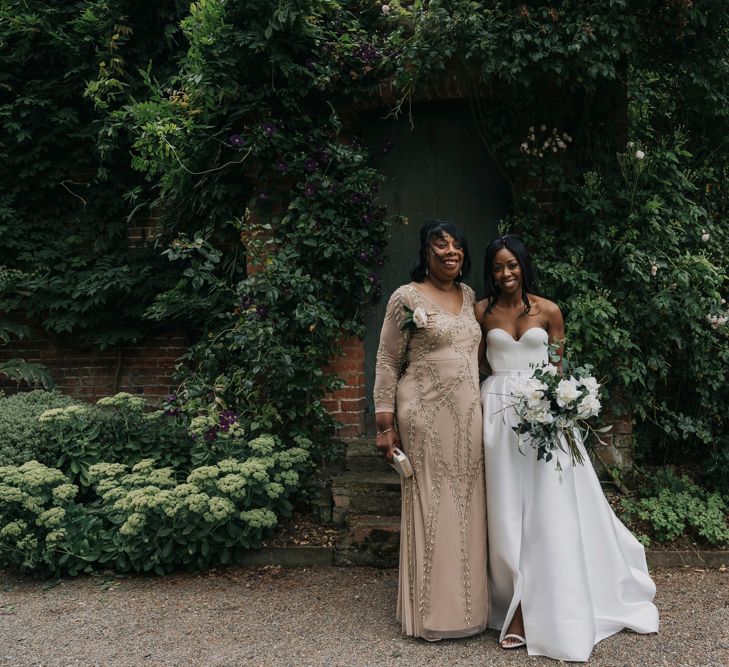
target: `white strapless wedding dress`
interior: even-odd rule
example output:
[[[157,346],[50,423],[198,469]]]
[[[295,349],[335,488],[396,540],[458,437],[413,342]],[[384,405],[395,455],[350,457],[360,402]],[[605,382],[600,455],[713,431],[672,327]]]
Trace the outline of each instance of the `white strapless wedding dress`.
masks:
[[[561,453],[562,475],[555,470],[555,462],[537,461],[536,452],[526,443],[522,443],[523,455],[518,451],[515,432],[510,428],[518,422],[511,405],[515,400],[509,395],[519,375],[530,375],[534,367],[547,363],[547,331],[537,327],[528,329],[518,342],[502,329],[491,329],[487,336],[487,357],[493,373],[482,385],[488,526],[488,573],[490,596],[489,626],[501,630],[501,639],[518,605],[521,601],[528,653],[572,661],[587,661],[596,643],[626,627],[642,634],[658,631],[658,611],[652,603],[656,588],[648,573],[643,547],[612,512],[586,453],[584,465],[572,466],[568,456]]]

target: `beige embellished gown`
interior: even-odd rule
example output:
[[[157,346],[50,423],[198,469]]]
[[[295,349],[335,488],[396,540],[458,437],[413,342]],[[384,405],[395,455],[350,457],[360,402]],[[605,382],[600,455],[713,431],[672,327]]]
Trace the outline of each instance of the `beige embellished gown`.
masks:
[[[378,349],[374,395],[376,412],[394,412],[402,447],[414,465],[415,476],[402,482],[402,513],[397,617],[405,634],[432,640],[473,635],[486,628],[488,604],[486,565],[487,555],[486,514],[482,425],[477,356],[481,332],[474,315],[475,296],[471,288],[462,284],[463,305],[459,315],[451,314],[427,299],[413,283],[395,290],[388,304]],[[427,313],[427,326],[414,331],[401,329],[406,314],[405,305],[414,310],[421,306]]]

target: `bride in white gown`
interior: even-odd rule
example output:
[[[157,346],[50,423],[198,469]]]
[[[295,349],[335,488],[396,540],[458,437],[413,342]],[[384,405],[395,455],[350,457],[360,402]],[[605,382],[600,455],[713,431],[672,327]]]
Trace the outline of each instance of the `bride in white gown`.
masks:
[[[486,356],[492,373],[482,385],[488,528],[488,575],[490,598],[489,626],[501,630],[500,641],[502,648],[517,648],[526,644],[529,654],[571,661],[587,661],[596,643],[626,627],[641,634],[658,631],[658,611],[652,603],[656,588],[648,573],[643,547],[613,513],[587,456],[584,465],[573,466],[566,455],[562,456],[560,475],[552,462],[537,461],[536,454],[527,444],[520,454],[512,427],[518,423],[509,394],[520,375],[531,375],[533,368],[548,363],[547,343],[564,339],[563,318],[556,304],[536,295],[534,272],[526,249],[516,235],[505,235],[492,242],[486,252],[486,298],[476,306],[476,316],[483,329]]]

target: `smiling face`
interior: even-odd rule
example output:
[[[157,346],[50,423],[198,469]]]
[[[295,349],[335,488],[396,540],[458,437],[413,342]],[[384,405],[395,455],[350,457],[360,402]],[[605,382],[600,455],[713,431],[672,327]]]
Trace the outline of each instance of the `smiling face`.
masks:
[[[495,253],[492,268],[492,274],[494,283],[504,294],[508,294],[516,292],[521,292],[523,282],[522,271],[521,267],[515,255],[505,247]]]
[[[459,241],[446,232],[441,232],[441,234],[433,238],[428,247],[427,253],[428,267],[430,275],[437,279],[445,281],[455,280],[458,276],[463,265],[464,259],[464,251]]]

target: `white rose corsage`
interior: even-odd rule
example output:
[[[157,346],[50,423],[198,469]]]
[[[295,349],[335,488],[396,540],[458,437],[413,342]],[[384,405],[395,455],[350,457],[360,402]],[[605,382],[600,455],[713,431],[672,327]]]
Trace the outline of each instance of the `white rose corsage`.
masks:
[[[405,305],[402,306],[406,312],[403,323],[400,328],[403,330],[408,330],[417,331],[418,329],[422,329],[426,327],[428,323],[428,314],[425,309],[419,306],[414,309],[412,309]]]

